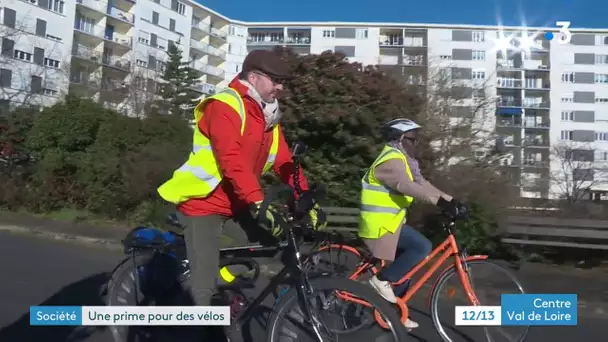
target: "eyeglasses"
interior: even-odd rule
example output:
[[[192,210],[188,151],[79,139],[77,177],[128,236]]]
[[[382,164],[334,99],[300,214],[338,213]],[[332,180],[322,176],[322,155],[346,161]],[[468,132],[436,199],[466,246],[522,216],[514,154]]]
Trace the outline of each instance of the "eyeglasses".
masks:
[[[272,83],[276,85],[283,84],[284,80],[280,78],[274,77],[258,71],[256,71],[252,73],[268,78]]]
[[[403,138],[409,141],[414,145],[418,145],[419,144],[419,140],[418,139],[404,136]]]

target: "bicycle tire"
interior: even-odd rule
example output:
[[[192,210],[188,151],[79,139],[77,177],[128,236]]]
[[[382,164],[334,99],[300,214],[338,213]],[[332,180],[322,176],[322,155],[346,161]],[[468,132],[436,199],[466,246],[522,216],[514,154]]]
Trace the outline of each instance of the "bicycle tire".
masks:
[[[394,307],[371,288],[358,282],[349,279],[330,277],[322,277],[310,280],[313,290],[342,290],[364,300],[383,315],[386,322],[393,333],[394,341],[406,341],[408,337],[408,333]],[[282,330],[282,324],[278,322],[280,317],[291,309],[294,305],[299,307],[298,297],[298,293],[295,288],[291,288],[277,299],[277,303],[274,307],[267,324],[267,341],[272,342],[280,342],[279,336]],[[372,324],[377,324],[374,320]]]
[[[140,306],[139,300],[143,299],[147,297],[147,290],[143,288],[141,282],[144,277],[140,277],[134,266],[134,262],[138,267],[144,265],[149,265],[160,260],[174,264],[175,259],[165,255],[152,253],[141,253],[121,263],[116,269],[112,275],[109,284],[106,301],[106,306]],[[144,337],[139,335],[138,331],[150,330],[154,330],[154,327],[136,327],[132,331],[129,326],[109,326],[108,329],[112,336],[114,342],[147,341],[155,341],[154,337]],[[178,284],[176,277],[168,276],[164,280],[175,279],[175,281],[168,282],[164,285],[167,289]],[[157,268],[157,265],[152,265],[153,272],[163,271],[162,267]],[[170,275],[165,269],[165,274]],[[137,338],[132,335],[137,333]]]
[[[352,246],[343,244],[332,244],[319,247],[314,253],[319,256],[319,260],[315,268],[324,271],[328,271],[332,273],[332,275],[350,278],[357,268],[363,257],[360,251],[356,248]],[[348,265],[346,259],[351,257],[354,262]],[[329,267],[324,270],[323,267]],[[336,255],[331,255],[335,253]]]
[[[458,276],[457,269],[453,266],[437,280],[436,285],[433,289],[430,299],[430,308],[433,324],[437,332],[444,342],[452,342],[452,339],[447,334],[444,329],[439,316],[439,298],[441,293],[441,289],[451,277]],[[514,274],[507,268],[488,260],[472,260],[466,262],[469,268],[474,267],[477,265],[488,265],[505,274],[515,285],[519,289],[521,294],[525,293],[524,287]],[[511,342],[520,342],[524,341],[528,333],[530,327],[526,326],[521,336],[513,341]]]

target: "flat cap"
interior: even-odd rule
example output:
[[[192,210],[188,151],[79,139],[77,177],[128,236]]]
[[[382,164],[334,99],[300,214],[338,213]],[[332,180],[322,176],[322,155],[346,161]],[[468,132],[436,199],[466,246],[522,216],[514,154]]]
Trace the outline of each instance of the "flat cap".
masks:
[[[266,50],[254,50],[247,55],[243,63],[242,72],[259,71],[275,78],[286,79],[292,77],[287,64],[277,52]]]

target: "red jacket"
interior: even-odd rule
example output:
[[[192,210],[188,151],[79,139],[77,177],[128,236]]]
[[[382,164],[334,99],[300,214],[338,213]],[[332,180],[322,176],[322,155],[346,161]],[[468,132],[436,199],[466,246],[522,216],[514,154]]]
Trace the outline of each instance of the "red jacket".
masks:
[[[259,181],[268,156],[272,140],[272,131],[265,132],[265,121],[262,109],[256,101],[250,97],[246,95],[248,88],[235,79],[228,85],[243,96],[247,118],[244,133],[240,135],[241,121],[240,116],[227,104],[217,101],[212,101],[207,105],[203,117],[197,125],[202,134],[209,138],[216,159],[223,176],[222,182],[207,198],[191,199],[179,205],[178,210],[187,216],[198,216],[216,214],[232,217],[236,212],[243,209],[249,204],[263,200],[264,196]],[[279,137],[279,146],[273,169],[283,182],[293,187],[293,165],[291,152],[281,130]],[[303,190],[307,190],[308,186],[305,178],[301,172],[300,177],[300,183]]]

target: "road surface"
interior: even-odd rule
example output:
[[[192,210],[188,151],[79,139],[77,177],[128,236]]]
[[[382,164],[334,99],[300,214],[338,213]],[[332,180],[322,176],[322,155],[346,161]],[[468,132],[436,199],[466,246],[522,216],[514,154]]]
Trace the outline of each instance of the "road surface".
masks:
[[[98,289],[107,279],[105,272],[110,271],[122,256],[120,252],[96,245],[81,245],[74,242],[63,241],[28,235],[18,235],[0,232],[0,271],[2,275],[0,285],[0,342],[16,342],[21,341],[42,342],[76,341],[99,342],[112,341],[111,334],[103,327],[76,328],[72,327],[56,327],[46,328],[29,326],[29,305],[103,305],[98,295]],[[579,317],[579,327],[537,327],[530,330],[527,341],[605,341],[608,321],[605,317],[589,315]],[[425,295],[413,299],[411,305],[411,317],[420,323],[420,327],[411,333],[411,341],[440,341],[425,310]],[[472,332],[467,331],[465,336],[454,341],[487,341],[482,332],[478,329]],[[254,327],[252,333],[255,341],[264,341],[264,335],[260,327]],[[552,288],[551,279],[547,279],[547,289]],[[543,288],[542,284],[535,284],[535,288]]]

